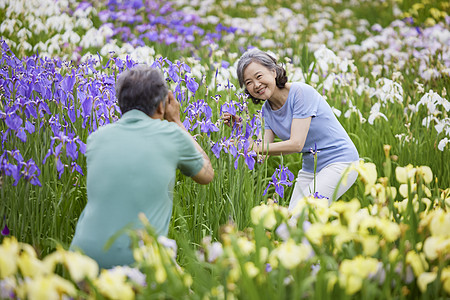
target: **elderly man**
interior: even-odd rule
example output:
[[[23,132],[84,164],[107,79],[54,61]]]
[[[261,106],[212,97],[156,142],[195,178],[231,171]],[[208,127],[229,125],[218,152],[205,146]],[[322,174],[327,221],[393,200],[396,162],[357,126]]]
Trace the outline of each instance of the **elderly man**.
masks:
[[[118,265],[126,265],[134,262],[132,251],[130,247],[130,238],[125,234],[118,237],[107,251],[104,250],[105,243],[117,232],[127,226],[138,228],[142,227],[137,215],[143,211],[158,235],[167,235],[172,212],[172,196],[177,168],[186,176],[191,176],[196,183],[207,184],[214,178],[214,171],[208,157],[199,145],[185,129],[180,119],[180,105],[168,88],[164,78],[159,70],[142,65],[126,71],[120,75],[116,84],[116,94],[122,114],[121,119],[115,123],[103,126],[89,136],[87,143],[87,193],[88,201],[78,221],[75,234],[70,249],[80,249],[98,262],[100,267],[109,268]]]

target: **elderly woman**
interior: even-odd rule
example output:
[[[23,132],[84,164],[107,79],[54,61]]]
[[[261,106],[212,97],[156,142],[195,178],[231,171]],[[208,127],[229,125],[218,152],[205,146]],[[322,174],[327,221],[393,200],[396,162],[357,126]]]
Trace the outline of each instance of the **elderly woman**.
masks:
[[[285,69],[277,64],[276,59],[261,50],[254,48],[244,53],[239,60],[237,68],[237,74],[240,86],[245,87],[245,91],[256,105],[265,100],[262,109],[265,125],[264,137],[261,144],[254,143],[254,149],[261,154],[276,155],[296,153],[302,152],[303,156],[302,168],[298,174],[289,206],[291,211],[301,197],[314,194],[329,198],[329,202],[338,198],[349,189],[356,179],[357,175],[356,171],[351,171],[345,179],[340,181],[349,166],[359,161],[358,151],[345,130],[335,116],[331,108],[324,98],[311,86],[300,82],[292,83],[288,82]],[[223,120],[228,124],[235,118],[226,113]],[[312,152],[317,153],[317,168],[315,169],[314,156]],[[275,136],[279,137],[282,141],[274,142]]]
[[[130,238],[124,234],[119,236],[108,250],[104,249],[105,243],[117,232],[127,226],[134,228],[143,227],[137,216],[143,212],[158,235],[167,235],[172,212],[172,197],[177,169],[200,184],[207,184],[213,179],[214,173],[209,158],[193,138],[184,128],[180,120],[180,105],[168,89],[164,78],[159,70],[144,66],[139,66],[124,72],[120,75],[116,84],[116,94],[122,114],[120,121],[102,127],[88,137],[86,154],[87,162],[87,204],[79,219],[70,249],[81,249],[84,253],[97,261],[102,268],[109,268],[118,265],[127,265],[134,262],[132,251],[130,247]]]

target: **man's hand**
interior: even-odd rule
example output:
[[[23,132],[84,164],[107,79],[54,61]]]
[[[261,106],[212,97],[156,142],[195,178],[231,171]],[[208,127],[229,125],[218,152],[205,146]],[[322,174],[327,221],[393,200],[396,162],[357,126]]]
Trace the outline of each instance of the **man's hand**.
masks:
[[[165,119],[170,122],[181,123],[180,118],[180,104],[174,96],[171,90],[168,93],[168,99],[166,103],[165,110],[164,119]]]

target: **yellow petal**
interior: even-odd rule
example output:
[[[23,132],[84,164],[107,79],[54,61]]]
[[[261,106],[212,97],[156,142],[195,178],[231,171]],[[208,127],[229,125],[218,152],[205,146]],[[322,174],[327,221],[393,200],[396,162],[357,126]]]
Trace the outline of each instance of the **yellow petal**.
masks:
[[[34,249],[33,252],[22,252],[18,260],[18,265],[21,271],[21,272],[24,276],[33,278],[33,277],[44,274],[47,268],[45,266],[36,256]]]
[[[443,283],[443,287],[445,291],[449,294],[450,294],[450,266],[444,268],[441,273],[441,280]]]
[[[52,275],[41,276],[27,282],[26,284],[26,288],[29,300],[43,300],[62,299],[61,295],[72,296],[76,295],[76,290],[72,283],[54,274],[50,274]]]
[[[405,184],[409,182],[407,181],[411,179],[415,176],[416,170],[416,169],[410,164],[405,167],[397,167],[395,172],[396,174],[397,182]]]
[[[311,247],[307,245],[303,244],[297,245],[294,240],[290,239],[287,242],[283,243],[276,249],[276,253],[279,260],[283,266],[287,269],[293,269],[303,261],[307,259],[311,252]]]
[[[364,237],[362,240],[363,247],[363,251],[365,255],[370,256],[374,255],[378,251],[379,247],[379,240],[377,236],[367,236],[369,237]]]
[[[390,198],[395,199],[396,195],[397,195],[397,191],[395,187],[387,187],[386,190],[387,194]]]
[[[407,253],[406,258],[406,262],[411,265],[412,268],[416,277],[420,276],[420,274],[424,273],[428,268],[428,264],[425,259],[424,254],[421,253],[420,255],[413,250],[412,250]]]
[[[399,253],[400,253],[398,249],[396,248],[395,248],[391,250],[388,256],[389,257],[389,261],[392,263],[394,263],[397,259],[399,257]]]
[[[64,261],[65,265],[69,271],[71,278],[76,282],[80,282],[86,278],[93,279],[97,277],[99,269],[97,262],[91,258],[80,253],[76,252],[67,251],[64,255]]]
[[[399,192],[400,194],[403,198],[407,198],[408,196],[408,188],[407,184],[401,184],[399,188]]]
[[[134,293],[131,286],[126,282],[126,275],[118,270],[113,269],[109,270],[103,270],[98,278],[94,280],[94,284],[102,295],[107,297],[111,299],[120,299],[129,300],[134,299]]]
[[[348,295],[352,295],[359,291],[361,289],[363,281],[362,278],[355,276],[350,275],[347,280],[347,283],[345,287],[346,292]]]
[[[407,175],[406,168],[402,167],[397,167],[395,171],[397,181],[400,183],[407,183]]]
[[[443,286],[444,290],[448,293],[446,294],[450,294],[450,278],[449,278],[443,281]]]
[[[255,266],[253,262],[249,261],[244,264],[244,267],[248,276],[251,278],[253,278],[258,275],[259,271],[259,269]]]
[[[433,260],[437,258],[438,254],[437,251],[439,244],[440,238],[431,236],[427,238],[424,243],[424,249],[423,249],[426,256],[429,260]]]
[[[440,236],[449,237],[450,235],[450,230],[449,232],[450,224],[450,212],[445,212],[441,209],[435,211],[434,215],[430,222],[430,230],[432,235],[435,236]]]
[[[0,246],[0,279],[3,279],[9,276],[14,275],[17,271],[17,261],[19,250],[19,244],[14,237],[6,237],[3,242]]]
[[[418,276],[417,281],[418,286],[422,293],[425,293],[427,289],[428,284],[432,282],[436,279],[437,275],[436,273],[430,272],[425,272],[421,274]]]
[[[433,179],[433,174],[431,168],[427,166],[422,166],[417,169],[418,174],[424,179],[425,183],[430,184]]]

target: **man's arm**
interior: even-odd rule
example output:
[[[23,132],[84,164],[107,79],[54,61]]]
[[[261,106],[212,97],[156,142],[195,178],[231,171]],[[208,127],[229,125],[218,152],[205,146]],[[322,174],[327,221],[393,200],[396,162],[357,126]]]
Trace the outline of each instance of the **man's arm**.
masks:
[[[192,176],[193,180],[200,184],[207,184],[211,182],[214,177],[214,171],[211,164],[210,159],[201,147],[193,137],[188,133],[188,135],[191,139],[194,144],[195,148],[202,154],[203,158],[203,167],[196,175]],[[169,91],[167,103],[166,104],[164,117],[167,121],[176,123],[182,129],[187,132],[185,128],[180,119],[180,103],[176,100],[171,91]]]

